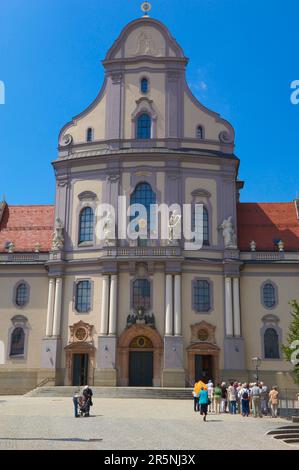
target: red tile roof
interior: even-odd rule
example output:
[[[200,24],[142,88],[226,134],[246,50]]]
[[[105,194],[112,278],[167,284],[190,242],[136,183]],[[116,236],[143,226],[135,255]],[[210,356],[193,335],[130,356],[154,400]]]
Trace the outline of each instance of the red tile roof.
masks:
[[[299,250],[299,224],[297,216],[296,205],[295,201],[288,203],[239,203],[237,209],[239,247],[241,251],[250,251],[250,243],[253,239],[257,244],[257,251],[265,250],[266,251],[277,251],[277,247],[275,248],[274,240],[283,240],[285,247],[285,251],[295,251]]]
[[[14,243],[14,252],[34,252],[35,244],[40,244],[40,252],[47,252],[50,250],[54,223],[54,206],[43,206],[39,205],[33,206],[11,206],[1,203],[0,209],[0,252],[7,252],[4,245],[8,242]]]

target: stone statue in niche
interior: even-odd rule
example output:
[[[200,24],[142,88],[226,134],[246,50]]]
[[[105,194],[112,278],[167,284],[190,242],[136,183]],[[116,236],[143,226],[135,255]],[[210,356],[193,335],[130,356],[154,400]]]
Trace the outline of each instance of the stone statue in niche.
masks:
[[[169,243],[171,244],[178,243],[179,231],[180,226],[181,216],[176,210],[174,210],[171,215],[169,219],[168,227],[169,231]]]
[[[105,223],[103,229],[104,237],[106,245],[108,246],[112,245],[115,240],[115,227],[114,223],[115,223],[113,216],[110,211],[107,214]]]
[[[225,248],[233,249],[237,249],[237,239],[232,221],[232,216],[229,216],[227,220],[226,218],[220,226],[219,229],[223,229],[222,230],[224,241]]]
[[[63,224],[60,218],[56,218],[55,224],[55,228],[53,233],[52,246],[52,251],[58,251],[62,250],[64,243],[63,229],[64,230]]]

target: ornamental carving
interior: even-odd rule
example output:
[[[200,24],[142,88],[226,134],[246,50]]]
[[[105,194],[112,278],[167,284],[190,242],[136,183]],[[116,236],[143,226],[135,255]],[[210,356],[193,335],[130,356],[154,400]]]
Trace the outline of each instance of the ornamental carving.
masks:
[[[201,322],[194,325],[191,325],[191,343],[198,343],[203,342],[212,344],[216,344],[215,334],[216,326],[214,326],[204,321]]]
[[[233,137],[226,131],[222,131],[221,133],[220,131],[219,138],[220,142],[224,143],[229,144],[233,143]]]
[[[70,343],[92,343],[93,339],[92,338],[92,332],[93,326],[89,324],[82,321],[79,322],[69,327],[70,329]]]
[[[71,145],[73,141],[73,137],[69,134],[67,134],[63,136],[61,144],[63,146],[67,146]]]
[[[150,34],[147,33],[143,31],[140,34],[137,41],[137,47],[136,51],[135,56],[141,56],[145,55],[154,56],[161,56],[162,54],[160,50],[156,48],[156,47],[155,43]]]

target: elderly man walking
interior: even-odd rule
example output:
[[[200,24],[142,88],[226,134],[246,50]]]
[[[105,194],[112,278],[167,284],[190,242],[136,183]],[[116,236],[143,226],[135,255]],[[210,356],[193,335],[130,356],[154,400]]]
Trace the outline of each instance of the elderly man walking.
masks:
[[[262,417],[261,410],[261,390],[258,384],[256,382],[251,389],[252,406],[253,416],[256,417]]]

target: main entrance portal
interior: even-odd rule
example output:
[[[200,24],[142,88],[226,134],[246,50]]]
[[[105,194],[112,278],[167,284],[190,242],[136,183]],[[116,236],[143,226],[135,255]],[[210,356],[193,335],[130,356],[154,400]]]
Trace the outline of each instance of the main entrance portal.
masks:
[[[163,353],[163,343],[162,339],[157,331],[154,327],[143,324],[134,324],[123,332],[119,339],[118,348],[117,368],[119,372],[118,379],[118,384],[122,386],[149,387],[161,386],[161,369]]]
[[[140,352],[132,351],[129,354],[129,386],[142,387],[151,387],[153,384],[153,352],[148,352],[144,351]]]

